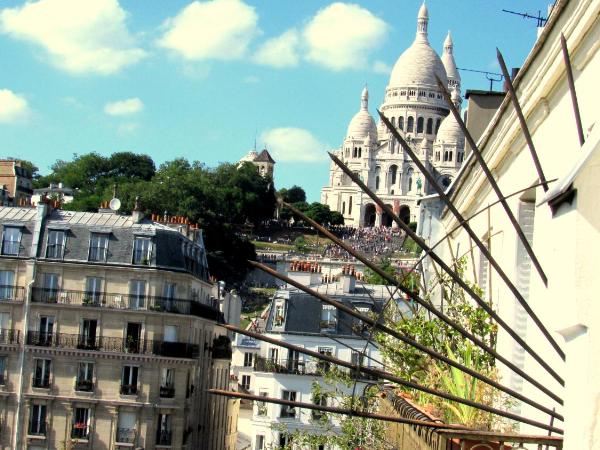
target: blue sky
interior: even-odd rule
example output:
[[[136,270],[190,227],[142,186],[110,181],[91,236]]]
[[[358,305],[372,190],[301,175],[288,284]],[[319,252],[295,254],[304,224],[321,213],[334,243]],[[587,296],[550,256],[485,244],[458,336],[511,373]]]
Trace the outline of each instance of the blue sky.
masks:
[[[413,40],[420,0],[376,0],[347,3],[312,0],[217,0],[192,2],[177,0],[44,0],[26,2],[6,0],[0,3],[0,156],[13,156],[33,160],[45,174],[56,159],[70,159],[74,153],[132,151],[151,155],[157,164],[181,156],[211,165],[238,160],[254,146],[255,135],[260,149],[266,144],[276,160],[275,177],[277,188],[298,184],[305,188],[310,200],[318,200],[321,187],[327,183],[329,163],[325,152],[342,144],[348,122],[358,109],[362,86],[368,82],[372,115],[380,103],[394,62]],[[448,29],[453,34],[457,67],[496,71],[495,46],[501,49],[509,67],[521,65],[536,39],[535,21],[500,12],[504,9],[545,13],[549,0],[428,0],[430,43],[440,53]],[[483,75],[461,72],[463,90],[489,87]]]

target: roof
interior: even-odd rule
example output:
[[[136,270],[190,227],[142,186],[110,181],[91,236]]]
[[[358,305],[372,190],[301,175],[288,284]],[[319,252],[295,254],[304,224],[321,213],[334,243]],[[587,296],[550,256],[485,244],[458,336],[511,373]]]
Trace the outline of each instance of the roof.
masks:
[[[506,94],[505,92],[501,91],[476,90],[468,89],[465,94],[465,98],[468,99],[470,95],[495,96],[505,96]]]
[[[275,162],[269,153],[266,149],[263,149],[258,156],[255,157],[254,162],[266,162],[274,164]]]

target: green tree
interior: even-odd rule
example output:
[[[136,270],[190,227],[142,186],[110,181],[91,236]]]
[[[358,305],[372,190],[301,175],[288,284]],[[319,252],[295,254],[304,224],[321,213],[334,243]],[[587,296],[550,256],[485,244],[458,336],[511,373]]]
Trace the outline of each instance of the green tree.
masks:
[[[372,270],[368,268],[365,271],[365,282],[369,284],[380,285],[389,285],[390,283],[380,275]],[[393,277],[396,278],[396,271],[393,266],[390,260],[386,258],[381,261],[378,265],[384,272]]]
[[[278,196],[282,198],[286,203],[293,204],[299,202],[306,202],[306,194],[303,188],[295,185],[290,188],[283,188],[278,191]]]

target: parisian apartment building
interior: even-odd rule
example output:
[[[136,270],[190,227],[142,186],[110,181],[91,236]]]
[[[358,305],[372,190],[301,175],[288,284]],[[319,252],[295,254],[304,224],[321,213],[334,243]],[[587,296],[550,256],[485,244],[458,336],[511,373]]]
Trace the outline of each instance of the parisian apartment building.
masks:
[[[59,210],[42,201],[36,207],[0,207],[0,416],[0,449],[44,450],[49,449],[233,449],[235,424],[226,399],[207,394],[209,388],[228,389],[231,354],[230,339],[222,325],[224,320],[215,286],[210,281],[201,230],[184,224],[161,223],[147,219],[138,210],[127,216],[108,209],[92,213]]]

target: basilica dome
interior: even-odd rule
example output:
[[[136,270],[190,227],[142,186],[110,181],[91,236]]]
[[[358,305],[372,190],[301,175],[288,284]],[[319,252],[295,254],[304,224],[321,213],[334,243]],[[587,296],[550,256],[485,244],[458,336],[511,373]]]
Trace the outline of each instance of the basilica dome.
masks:
[[[436,138],[436,142],[451,143],[453,144],[458,143],[462,147],[464,143],[464,135],[456,119],[451,112],[441,123]],[[452,91],[452,102],[460,109],[460,95],[457,88]]]
[[[365,139],[368,135],[371,141],[377,141],[377,128],[374,120],[368,111],[368,91],[366,87],[362,90],[361,99],[361,107],[359,111],[352,119],[349,124],[347,132],[347,138],[362,139]]]

